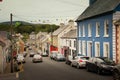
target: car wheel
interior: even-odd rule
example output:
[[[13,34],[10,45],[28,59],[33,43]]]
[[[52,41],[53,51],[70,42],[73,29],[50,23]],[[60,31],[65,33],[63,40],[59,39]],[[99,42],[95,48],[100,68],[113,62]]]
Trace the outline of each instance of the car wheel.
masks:
[[[100,68],[99,67],[97,70],[97,74],[99,74],[100,76],[101,72]]]
[[[78,63],[77,65],[77,69],[81,68],[80,67]]]
[[[113,72],[113,80],[120,80],[119,72],[116,70]]]
[[[72,68],[73,66],[72,62],[71,64],[70,64]]]
[[[88,66],[86,66],[86,69],[89,73],[90,70]]]
[[[67,60],[66,62],[65,60],[65,64],[68,64]]]

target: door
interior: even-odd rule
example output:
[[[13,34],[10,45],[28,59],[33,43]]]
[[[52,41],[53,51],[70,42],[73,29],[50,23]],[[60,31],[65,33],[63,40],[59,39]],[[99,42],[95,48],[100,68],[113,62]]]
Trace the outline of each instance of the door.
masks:
[[[88,49],[87,56],[92,57],[92,42],[88,42]]]

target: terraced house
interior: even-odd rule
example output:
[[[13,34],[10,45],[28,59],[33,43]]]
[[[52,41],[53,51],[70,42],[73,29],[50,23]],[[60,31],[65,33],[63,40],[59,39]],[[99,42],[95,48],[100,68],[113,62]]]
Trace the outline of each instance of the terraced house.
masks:
[[[93,2],[78,18],[76,21],[78,26],[77,30],[79,45],[79,53],[81,53],[88,56],[92,57],[97,56],[108,57],[112,59],[117,62],[116,49],[117,51],[116,47],[117,43],[116,42],[116,37],[117,33],[116,30],[116,26],[114,24],[119,18],[120,20],[120,0],[92,0]]]

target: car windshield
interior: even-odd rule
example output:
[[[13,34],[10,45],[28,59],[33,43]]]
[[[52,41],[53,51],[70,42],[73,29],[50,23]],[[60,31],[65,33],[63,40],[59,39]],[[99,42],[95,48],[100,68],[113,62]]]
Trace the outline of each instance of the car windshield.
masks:
[[[85,60],[89,60],[89,57],[81,57],[81,59]]]
[[[82,54],[78,54],[78,56],[85,56]]]
[[[100,58],[104,61],[101,63],[109,64],[113,64],[114,62],[108,58],[107,57],[105,58]]]
[[[34,55],[34,58],[38,58],[42,56],[39,55],[38,54]]]
[[[56,55],[59,57],[63,57],[65,55],[59,54]]]

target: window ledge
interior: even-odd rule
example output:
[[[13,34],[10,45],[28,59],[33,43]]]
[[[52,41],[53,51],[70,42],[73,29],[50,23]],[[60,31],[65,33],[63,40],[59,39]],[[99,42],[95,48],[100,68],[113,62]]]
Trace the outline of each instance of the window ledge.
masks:
[[[105,35],[102,37],[109,37],[109,35]]]

